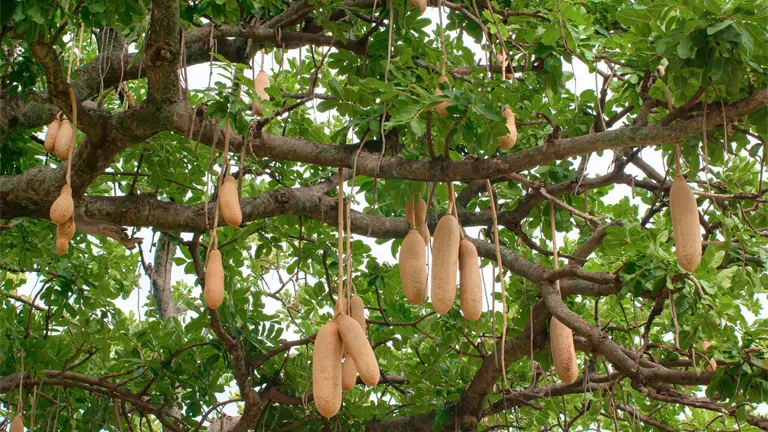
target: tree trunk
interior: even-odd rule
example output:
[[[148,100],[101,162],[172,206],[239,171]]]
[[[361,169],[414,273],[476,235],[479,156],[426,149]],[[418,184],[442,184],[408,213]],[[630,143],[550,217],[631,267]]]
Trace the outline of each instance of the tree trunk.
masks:
[[[155,249],[155,255],[151,278],[151,283],[152,291],[156,301],[159,314],[162,320],[178,316],[179,310],[174,300],[172,289],[172,275],[173,263],[172,259],[176,253],[177,247],[165,233],[160,233]]]

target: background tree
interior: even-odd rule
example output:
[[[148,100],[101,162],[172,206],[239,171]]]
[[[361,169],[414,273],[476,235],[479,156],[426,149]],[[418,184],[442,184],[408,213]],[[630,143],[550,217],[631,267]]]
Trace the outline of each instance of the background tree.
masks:
[[[430,0],[425,18],[407,2],[364,0],[313,1],[13,0],[0,3],[2,62],[0,66],[0,279],[0,416],[10,418],[21,410],[26,426],[39,430],[195,431],[217,421],[215,430],[574,430],[768,430],[759,405],[768,399],[767,322],[764,312],[768,233],[764,173],[768,94],[766,3],[716,0],[556,1]],[[428,199],[431,231],[448,205],[448,181],[456,186],[459,221],[483,259],[487,310],[478,322],[465,322],[457,306],[444,316],[407,304],[385,242],[394,254],[408,229],[402,209],[411,192]],[[352,281],[368,308],[368,334],[383,374],[378,387],[355,386],[337,417],[323,420],[312,405],[310,362],[316,330],[331,318],[336,282],[337,169],[342,168],[354,202],[350,213]],[[233,127],[228,149],[229,169],[241,187],[242,226],[217,229],[226,275],[226,297],[217,312],[203,307],[199,286],[209,245],[227,121]],[[683,173],[696,192],[704,245],[702,262],[693,275],[677,266],[667,204],[677,145]],[[70,161],[76,233],[65,256],[56,254],[49,210],[66,181],[67,164],[43,148],[44,129],[58,114],[71,118],[77,107],[77,146]],[[547,332],[552,314],[573,330],[581,374],[574,384],[561,384],[551,366]],[[486,180],[490,180],[497,203],[505,295],[491,278],[496,257]],[[142,272],[152,280],[151,305],[143,318],[116,305],[136,290]],[[273,62],[261,116],[255,116],[252,66],[264,66],[262,50]],[[202,88],[190,88],[189,67],[212,62],[221,76]],[[497,138],[508,133],[502,107],[515,112],[520,136],[512,150],[497,150]],[[554,270],[549,204],[553,205],[562,268]],[[596,80],[572,82],[578,65],[585,65]],[[221,421],[218,410],[236,405],[240,415]],[[509,330],[502,342],[503,301]],[[171,280],[174,267],[190,277]],[[446,117],[432,109],[447,101]],[[135,236],[142,228],[158,241]],[[552,285],[559,279],[562,298]]]

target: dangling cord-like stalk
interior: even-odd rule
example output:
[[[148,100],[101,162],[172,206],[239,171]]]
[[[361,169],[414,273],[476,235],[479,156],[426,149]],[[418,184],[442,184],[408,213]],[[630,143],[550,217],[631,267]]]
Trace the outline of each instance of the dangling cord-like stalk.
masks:
[[[21,415],[22,409],[23,382],[24,374],[24,350],[22,349],[20,353],[21,369],[19,389],[19,397],[17,407],[17,415]]]
[[[438,8],[438,12],[440,28],[440,42],[442,54],[441,76],[445,76],[447,65],[447,56],[445,44],[444,29],[443,21],[442,4],[442,0],[437,1]]]
[[[343,262],[344,246],[344,241],[343,237],[344,233],[344,181],[344,168],[340,167],[338,171],[338,187],[337,208],[338,210],[337,227],[338,270],[337,299],[343,299],[343,288],[344,266]]]
[[[452,182],[448,182],[449,195],[449,199],[452,204],[452,213],[456,219],[459,226],[459,231],[461,240],[464,240],[464,233],[461,227],[459,220],[458,208],[456,204],[454,186]]]
[[[507,316],[506,293],[503,274],[503,267],[501,255],[497,215],[493,191],[490,180],[486,179],[486,189],[489,196],[494,233],[494,240],[496,257],[498,269],[498,274],[500,282],[500,288],[502,296],[503,330],[502,328],[501,359],[501,366],[503,378],[503,384],[506,389],[507,387],[506,367],[504,358],[507,324]]]
[[[387,112],[386,110],[386,106],[384,106],[384,110],[380,122],[380,136],[382,144],[382,148],[377,161],[376,169],[374,174],[372,215],[374,217],[377,203],[377,178],[381,162],[386,152],[386,141],[384,127]],[[389,14],[388,37],[387,59],[386,64],[384,82],[388,83],[388,75],[391,62],[392,41],[393,25],[394,18],[393,13],[393,1],[389,0]]]
[[[351,200],[346,200],[345,206],[346,216],[346,287],[347,309],[351,308],[350,298],[351,300],[351,294],[354,288],[354,285],[352,281],[352,267],[351,244]],[[346,313],[350,313],[349,309]]]
[[[71,170],[72,158],[77,141],[76,142],[77,134],[77,109],[76,98],[73,90],[71,85],[68,90],[72,112],[72,144],[69,150],[69,155],[67,165],[66,184],[71,186]]]
[[[710,160],[708,154],[707,120],[708,100],[708,89],[705,88],[704,94],[703,109],[702,137],[703,141],[705,162],[705,178],[708,192],[711,192],[711,188],[709,180],[710,170],[709,164]],[[724,122],[724,135],[727,140],[727,127]],[[726,153],[728,148],[725,148]]]
[[[557,234],[555,220],[554,205],[552,201],[549,201],[550,207],[550,224],[552,240],[552,244],[553,252],[554,270],[559,270],[558,250],[556,234]],[[555,279],[555,286],[558,293],[560,293],[560,286],[559,279]]]
[[[216,144],[218,133],[218,129],[214,119],[214,123],[212,125],[212,136],[211,149],[209,154],[209,158],[206,173],[206,178],[205,201],[204,205],[205,211],[205,228],[207,229],[209,225],[208,205],[210,197],[209,192],[210,192],[211,174],[212,166],[216,148]],[[201,126],[201,131],[205,128],[205,120],[203,120],[203,124]]]
[[[681,152],[678,144],[676,142],[674,145],[673,143],[674,149],[675,177],[679,177],[681,175],[680,172],[680,164]]]

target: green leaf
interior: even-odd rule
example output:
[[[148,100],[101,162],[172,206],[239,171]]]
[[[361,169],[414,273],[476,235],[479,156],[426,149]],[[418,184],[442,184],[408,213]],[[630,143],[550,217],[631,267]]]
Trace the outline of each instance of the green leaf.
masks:
[[[686,59],[691,57],[692,38],[689,36],[681,40],[677,47],[676,51],[679,57],[683,59]]]
[[[714,34],[725,28],[729,26],[734,22],[729,19],[727,20],[720,21],[715,24],[711,25],[707,27],[707,34],[710,35]]]

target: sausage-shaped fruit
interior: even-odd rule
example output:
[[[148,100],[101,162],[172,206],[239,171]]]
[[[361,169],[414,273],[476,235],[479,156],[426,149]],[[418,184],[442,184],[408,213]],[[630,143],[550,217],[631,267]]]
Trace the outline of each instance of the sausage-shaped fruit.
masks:
[[[448,105],[448,101],[443,101],[435,107],[438,112],[440,116],[444,117],[448,115],[447,109]],[[448,78],[444,75],[441,75],[438,80],[438,83],[448,82]],[[435,89],[435,95],[440,96],[444,94],[439,87]]]
[[[408,200],[405,205],[404,210],[406,219],[409,225],[409,229],[416,229],[417,225],[415,209],[415,205],[412,200]]]
[[[412,5],[414,9],[420,10],[420,14],[422,14],[426,11],[427,5],[427,0],[410,0],[410,4]]]
[[[313,392],[315,405],[319,413],[326,418],[330,418],[336,415],[341,407],[342,397],[342,341],[340,337],[339,326],[336,322],[331,321],[319,329],[315,340],[313,358]],[[359,327],[355,321],[355,325]]]
[[[11,423],[10,430],[10,432],[24,432],[24,425],[23,420],[21,415],[16,415],[13,419]]]
[[[502,115],[506,118],[506,123],[508,131],[508,134],[498,138],[498,144],[499,148],[507,150],[511,148],[515,145],[518,136],[518,132],[516,126],[515,115],[510,109],[506,108],[502,111]]]
[[[344,297],[342,297],[338,299],[337,298],[334,309],[335,313],[342,314],[348,314],[349,312],[347,299]]]
[[[702,343],[702,351],[706,351],[705,352],[712,346],[712,342],[708,340],[704,340]]]
[[[418,231],[411,229],[406,236],[401,246],[399,254],[399,268],[403,289],[408,302],[414,305],[420,305],[424,302],[426,295],[427,274],[426,261],[426,252],[424,243],[422,238]]]
[[[365,313],[364,304],[360,296],[355,295],[351,297],[350,302],[350,311],[349,315],[356,320],[365,332],[367,325],[365,317]]]
[[[255,116],[262,117],[264,114],[262,106],[260,102],[256,100],[252,100],[252,114]]]
[[[206,265],[205,277],[204,298],[207,307],[215,310],[222,304],[224,297],[224,273],[221,252],[217,249],[211,249],[208,254]]]
[[[63,255],[67,253],[69,243],[73,237],[75,233],[75,227],[74,218],[70,218],[69,220],[64,223],[57,226],[57,235],[55,243],[56,250],[59,255]]]
[[[59,196],[52,204],[49,215],[52,222],[57,225],[63,224],[73,216],[74,208],[74,203],[72,197],[72,190],[69,185],[65,184],[62,188]]]
[[[710,358],[709,360],[708,358],[708,363],[705,369],[706,369],[707,372],[715,372],[717,368],[717,364],[714,358]]]
[[[434,232],[431,279],[431,301],[433,309],[440,314],[448,312],[453,305],[456,295],[456,278],[460,239],[460,232],[457,220],[453,215],[447,214],[441,218]]]
[[[684,177],[677,175],[672,184],[669,196],[669,204],[677,259],[680,266],[687,271],[692,272],[697,268],[701,259],[702,249],[702,243],[697,202],[692,190],[688,185]]]
[[[56,117],[49,125],[46,132],[44,143],[44,147],[46,151],[50,153],[54,151],[56,138],[62,122]]]
[[[482,282],[478,260],[478,253],[473,243],[465,239],[460,242],[459,253],[460,293],[460,303],[462,312],[467,320],[473,321],[477,320],[482,313]]]
[[[268,74],[264,70],[260,70],[255,79],[254,83],[254,87],[255,91],[260,98],[265,100],[269,99],[269,95],[264,90],[270,86],[270,82]]]
[[[553,317],[550,324],[550,346],[557,374],[564,383],[569,384],[573,383],[577,378],[579,372],[573,340],[573,334],[571,329],[560,322],[557,318]]]
[[[69,121],[67,120],[63,120],[57,132],[54,145],[54,150],[56,155],[61,161],[65,161],[69,159],[70,152],[74,144],[73,139],[74,139],[73,130]]]
[[[371,346],[358,322],[353,318],[347,315],[343,315],[338,318],[339,332],[345,347],[354,361],[362,381],[367,385],[374,386],[379,382],[380,372],[378,364]]]
[[[416,228],[424,240],[425,246],[429,244],[430,236],[429,228],[426,223],[427,216],[427,212],[428,208],[426,203],[423,199],[419,199],[416,203],[414,212],[417,226]]]
[[[234,177],[228,175],[223,179],[219,194],[219,206],[222,216],[227,223],[232,226],[239,226],[242,222],[242,215],[237,188],[237,183]]]
[[[342,390],[349,391],[353,389],[356,383],[358,373],[354,361],[351,356],[347,356],[344,360],[342,367]]]

